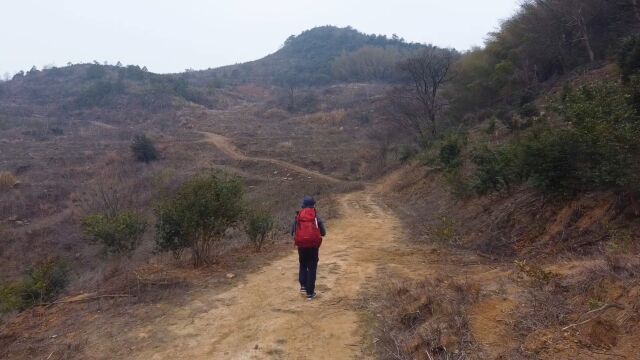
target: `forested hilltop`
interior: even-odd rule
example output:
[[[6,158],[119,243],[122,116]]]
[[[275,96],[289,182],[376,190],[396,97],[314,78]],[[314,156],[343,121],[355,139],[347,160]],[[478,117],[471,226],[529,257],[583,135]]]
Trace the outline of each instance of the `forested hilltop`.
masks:
[[[189,74],[189,78],[196,80],[200,78],[214,79],[232,84],[251,83],[269,84],[283,86],[306,86],[323,85],[339,82],[362,81],[362,82],[377,81],[384,82],[397,81],[400,76],[396,68],[396,63],[426,46],[421,44],[407,42],[395,35],[390,38],[384,35],[364,34],[350,27],[342,28],[331,26],[322,26],[305,31],[298,35],[291,35],[279,50],[261,59],[251,62],[198,72]]]

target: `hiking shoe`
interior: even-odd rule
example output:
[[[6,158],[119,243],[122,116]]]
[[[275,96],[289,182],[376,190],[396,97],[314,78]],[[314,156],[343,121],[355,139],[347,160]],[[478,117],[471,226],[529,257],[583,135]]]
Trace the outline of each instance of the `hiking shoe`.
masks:
[[[306,290],[305,287],[301,287],[300,289],[300,293],[302,294],[306,294]]]
[[[313,294],[307,294],[307,300],[309,301],[313,300],[316,296],[316,295],[315,291]]]

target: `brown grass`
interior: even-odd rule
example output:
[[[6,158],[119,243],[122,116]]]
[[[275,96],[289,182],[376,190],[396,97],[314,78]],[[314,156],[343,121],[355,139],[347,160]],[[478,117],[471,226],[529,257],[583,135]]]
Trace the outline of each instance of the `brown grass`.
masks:
[[[15,176],[11,173],[7,171],[2,171],[4,172],[0,172],[0,191],[7,191],[13,188],[14,187],[19,183],[17,177]]]
[[[374,344],[376,353],[382,358],[387,359],[480,359],[470,331],[466,312],[469,306],[479,299],[479,288],[468,283],[438,280],[432,281],[392,281],[379,289],[379,296],[366,305],[372,313],[377,315],[375,335],[377,340]]]

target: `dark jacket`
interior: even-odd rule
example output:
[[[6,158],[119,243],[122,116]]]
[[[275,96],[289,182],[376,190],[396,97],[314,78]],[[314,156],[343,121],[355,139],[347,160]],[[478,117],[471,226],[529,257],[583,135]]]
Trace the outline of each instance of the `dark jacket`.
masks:
[[[300,208],[315,208],[315,201],[312,197],[306,196],[305,196],[302,203],[302,207]],[[320,217],[316,215],[316,216],[318,223],[318,227],[320,231],[321,236],[325,236],[326,235],[326,231],[325,227],[324,222]],[[295,219],[294,220],[291,229],[291,236],[295,236],[296,229],[297,227],[297,223]],[[299,212],[296,212],[296,217],[298,213]]]

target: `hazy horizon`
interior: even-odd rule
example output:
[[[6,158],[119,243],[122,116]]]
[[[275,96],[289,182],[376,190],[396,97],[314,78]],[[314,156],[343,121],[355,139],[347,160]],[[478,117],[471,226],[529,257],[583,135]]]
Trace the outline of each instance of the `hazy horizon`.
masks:
[[[141,0],[134,3],[118,0],[107,3],[93,3],[77,0],[65,0],[44,2],[33,0],[20,1],[10,0],[0,6],[6,15],[0,26],[2,33],[11,35],[4,39],[4,56],[0,56],[0,76],[30,69],[34,65],[40,69],[44,66],[63,66],[69,63],[100,62],[134,64],[148,67],[150,71],[161,73],[181,72],[187,69],[206,69],[258,59],[277,50],[288,36],[298,34],[305,30],[322,25],[351,26],[359,31],[390,36],[394,33],[410,42],[426,43],[463,50],[482,45],[487,33],[497,29],[499,21],[513,15],[520,1],[510,0],[494,0],[479,2],[470,0],[442,1],[397,0],[390,7],[388,2],[377,0],[369,1],[357,0],[345,1],[277,0],[266,3],[249,0],[210,2],[190,0],[180,2]]]

